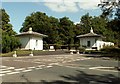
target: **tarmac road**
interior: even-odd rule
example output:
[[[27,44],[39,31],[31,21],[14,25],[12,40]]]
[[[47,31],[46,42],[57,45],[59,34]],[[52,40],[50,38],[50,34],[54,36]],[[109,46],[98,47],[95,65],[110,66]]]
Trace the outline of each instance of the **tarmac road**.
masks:
[[[95,58],[85,57],[82,55],[45,55],[47,56],[42,56],[26,57],[10,58],[12,57],[4,58],[2,59],[2,63],[1,67],[2,73],[1,71],[0,75],[2,78],[2,80],[1,80],[3,83],[8,82],[25,82],[30,83],[30,82],[34,83],[39,82],[43,84],[54,84],[52,83],[61,84],[61,83],[68,84],[72,84],[70,83],[77,84],[119,84],[120,82],[120,80],[118,80],[119,76],[119,72],[118,70],[110,69],[111,70],[105,69],[99,69],[99,67],[111,67],[109,68],[117,67],[119,66],[119,62],[114,60],[107,60],[99,58]]]

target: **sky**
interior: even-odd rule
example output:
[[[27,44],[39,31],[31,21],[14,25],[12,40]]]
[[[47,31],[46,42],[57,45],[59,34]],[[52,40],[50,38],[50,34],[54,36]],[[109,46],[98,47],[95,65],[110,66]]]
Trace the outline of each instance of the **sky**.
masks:
[[[80,20],[81,16],[86,15],[84,14],[88,13],[92,16],[99,16],[101,13],[102,12],[99,7],[96,6],[100,3],[100,0],[73,0],[75,1],[71,0],[2,0],[2,8],[4,8],[9,16],[10,16],[10,22],[13,26],[13,30],[17,32],[18,33],[21,28],[24,21],[26,17],[27,16],[28,16],[32,13],[37,11],[45,13],[49,16],[52,16],[57,18],[61,18],[65,16],[67,17],[75,23],[80,22]]]

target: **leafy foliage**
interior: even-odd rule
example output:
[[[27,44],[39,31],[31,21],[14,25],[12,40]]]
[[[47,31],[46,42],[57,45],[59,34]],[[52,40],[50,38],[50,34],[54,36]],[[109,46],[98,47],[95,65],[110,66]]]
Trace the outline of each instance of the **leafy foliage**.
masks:
[[[81,32],[79,33],[84,34],[89,32],[91,27],[93,28],[95,33],[102,35],[107,38],[103,39],[106,41],[110,41],[114,42],[114,34],[110,28],[108,26],[108,20],[99,16],[97,17],[93,16],[95,17],[89,16],[88,12],[87,14],[83,15],[80,22],[79,27],[79,28]]]
[[[2,52],[5,53],[12,51],[17,48],[20,47],[21,44],[20,43],[18,38],[17,38],[13,36],[17,33],[16,32],[12,30],[12,25],[8,22],[10,22],[9,17],[9,16],[4,9],[0,9],[0,10],[2,13],[2,26],[1,24],[2,30],[1,28],[2,36]]]
[[[113,46],[105,46],[105,47],[101,49],[102,56],[110,57],[116,59],[116,60],[120,60],[120,54],[119,56],[120,50],[120,48],[117,48]]]
[[[118,32],[119,28],[115,26],[116,27],[111,27],[115,25],[114,24],[118,25],[117,21],[110,22],[109,19],[99,16],[97,17],[93,16],[95,17],[90,16],[89,13],[86,14],[81,17],[80,23],[75,25],[68,17],[64,17],[60,18],[59,19],[51,16],[50,17],[45,14],[46,13],[39,12],[35,12],[28,16],[27,16],[23,24],[23,26],[20,31],[20,32],[24,32],[27,31],[31,26],[33,29],[33,31],[44,34],[48,35],[48,38],[45,38],[44,41],[44,45],[51,44],[59,45],[65,45],[69,46],[69,50],[71,48],[73,44],[78,45],[79,45],[79,39],[75,37],[78,35],[83,34],[84,34],[89,32],[91,27],[93,28],[95,33],[102,35],[107,38],[104,38],[105,41],[111,41],[117,43],[118,41]]]
[[[49,18],[45,13],[40,12],[37,12],[33,13],[29,16],[27,16],[24,23],[23,22],[23,26],[20,31],[20,32],[24,32],[28,30],[30,26],[31,27],[33,28],[33,31],[44,34],[48,35],[48,38],[45,38],[44,41],[45,44],[56,44],[56,46],[59,45],[61,45],[74,44],[74,37],[76,36],[75,33],[76,29],[75,31],[75,26],[73,22],[67,17],[65,17],[58,19],[54,17],[50,16]]]
[[[103,2],[102,2],[99,4],[97,5],[100,7],[103,12],[101,15],[102,17],[107,18],[109,19],[109,23],[108,21],[107,26],[110,31],[109,36],[111,35],[112,32],[114,35],[115,36],[110,36],[115,39],[114,40],[114,41],[117,45],[118,46],[120,47],[120,25],[119,27],[120,21],[120,0],[115,1],[117,0],[108,0]]]
[[[104,17],[114,17],[120,19],[120,0],[116,1],[118,0],[102,0],[104,1],[101,0],[101,3],[97,5],[101,8],[101,9],[103,12],[101,16]]]

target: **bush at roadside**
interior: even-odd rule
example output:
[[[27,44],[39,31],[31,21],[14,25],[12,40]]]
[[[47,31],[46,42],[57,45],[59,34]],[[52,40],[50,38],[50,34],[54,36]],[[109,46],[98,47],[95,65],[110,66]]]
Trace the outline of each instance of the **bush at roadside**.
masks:
[[[100,50],[102,54],[102,56],[105,56],[114,58],[120,60],[120,48],[117,48],[113,46],[107,46],[105,47]]]

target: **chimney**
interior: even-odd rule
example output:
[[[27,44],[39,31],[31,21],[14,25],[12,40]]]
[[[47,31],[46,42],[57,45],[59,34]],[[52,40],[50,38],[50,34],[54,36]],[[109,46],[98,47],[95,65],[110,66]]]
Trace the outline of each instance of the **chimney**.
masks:
[[[32,33],[32,27],[30,27],[28,32],[31,33]]]
[[[92,26],[90,32],[90,33],[94,33],[93,30]]]

